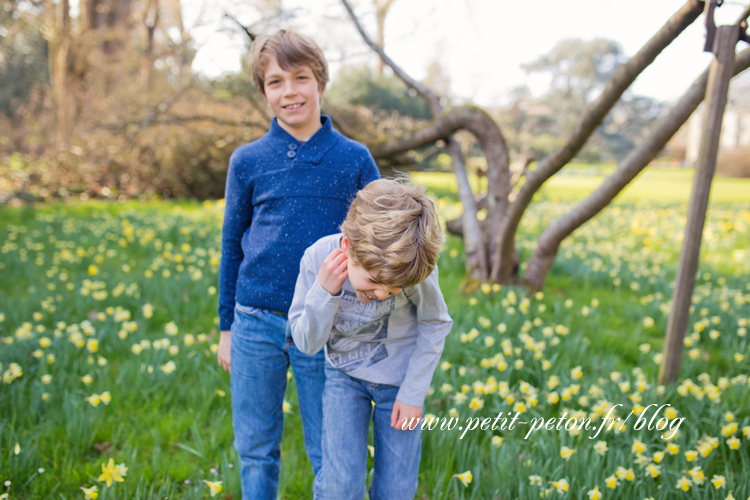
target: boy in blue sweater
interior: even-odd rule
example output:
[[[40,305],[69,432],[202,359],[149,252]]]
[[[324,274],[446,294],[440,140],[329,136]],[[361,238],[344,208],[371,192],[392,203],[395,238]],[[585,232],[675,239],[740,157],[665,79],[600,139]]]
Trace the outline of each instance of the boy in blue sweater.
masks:
[[[291,32],[281,31],[274,36],[257,38],[252,47],[252,72],[254,81],[274,115],[269,132],[261,138],[236,149],[230,160],[226,186],[219,288],[220,337],[218,364],[230,373],[235,447],[242,461],[242,498],[255,500],[276,499],[280,465],[280,444],[283,426],[283,401],[290,363],[295,377],[306,450],[316,475],[321,466],[322,393],[325,379],[323,354],[310,356],[300,352],[287,334],[287,312],[291,304],[300,260],[306,248],[321,237],[336,232],[358,190],[380,176],[373,158],[363,145],[343,136],[333,129],[329,117],[321,116],[320,105],[328,79],[327,66],[323,53],[311,39]]]

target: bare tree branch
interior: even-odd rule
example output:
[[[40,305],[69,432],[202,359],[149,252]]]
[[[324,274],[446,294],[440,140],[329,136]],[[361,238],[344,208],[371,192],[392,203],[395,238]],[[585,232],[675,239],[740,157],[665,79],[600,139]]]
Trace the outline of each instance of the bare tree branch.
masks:
[[[520,190],[515,201],[511,204],[497,237],[499,256],[494,256],[491,279],[496,282],[507,282],[512,271],[511,263],[513,256],[515,235],[521,219],[533,196],[544,183],[564,166],[578,153],[595,129],[632,83],[677,36],[701,14],[703,4],[697,0],[690,0],[626,63],[622,66],[608,83],[599,97],[586,111],[576,126],[563,147],[542,159],[535,170],[528,175],[525,183]]]
[[[522,282],[531,289],[540,289],[553,262],[561,242],[577,229],[596,215],[611,202],[614,197],[644,170],[686,121],[704,99],[708,78],[707,69],[692,85],[676,105],[672,109],[669,114],[659,121],[651,135],[625,158],[619,164],[617,170],[604,181],[590,196],[544,230],[528,263],[528,267]],[[750,67],[750,49],[746,49],[735,57],[734,74],[736,75]]]
[[[226,11],[225,11],[223,16],[231,20],[239,26],[244,32],[252,43],[256,39],[257,35],[251,32],[250,28],[244,25],[235,17],[230,14]]]
[[[459,198],[463,204],[464,234],[467,280],[479,282],[486,280],[489,269],[486,250],[477,218],[474,196],[469,183],[463,153],[451,133],[443,137],[446,143],[446,149],[451,157],[457,181]],[[439,96],[425,85],[415,80],[401,68],[384,52],[383,48],[376,43],[368,36],[347,0],[341,0],[360,34],[369,47],[379,55],[380,59],[392,69],[396,75],[409,86],[417,91],[426,101],[434,118],[442,117],[443,111]],[[498,127],[494,125],[501,140],[499,145],[506,146]],[[507,147],[504,154],[507,158]],[[498,166],[502,169],[502,161]],[[488,169],[490,163],[488,157]]]

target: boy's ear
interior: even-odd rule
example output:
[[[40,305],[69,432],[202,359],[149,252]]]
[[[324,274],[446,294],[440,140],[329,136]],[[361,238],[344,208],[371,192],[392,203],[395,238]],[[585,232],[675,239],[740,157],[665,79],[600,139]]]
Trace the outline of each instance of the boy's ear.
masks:
[[[343,251],[348,253],[349,249],[351,245],[346,235],[343,235],[341,239],[341,243],[340,247]]]

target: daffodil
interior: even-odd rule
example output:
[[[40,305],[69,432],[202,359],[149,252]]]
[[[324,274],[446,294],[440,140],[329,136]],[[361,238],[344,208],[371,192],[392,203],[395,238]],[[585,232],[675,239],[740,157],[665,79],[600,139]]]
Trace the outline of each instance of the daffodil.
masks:
[[[686,477],[683,475],[676,485],[676,488],[685,491],[691,490],[690,489],[692,482]]]
[[[14,447],[14,453],[15,455],[19,455],[21,451],[21,448],[19,443],[16,443]]]
[[[624,479],[627,481],[633,481],[634,477],[634,474],[633,469],[626,469],[622,466],[618,466],[616,471],[616,475],[618,479]]]
[[[204,484],[205,482],[209,488],[211,496],[213,497],[215,496],[222,491],[222,482],[220,481],[213,481],[203,480]]]
[[[646,475],[649,476],[649,474],[652,478],[656,478],[660,475],[661,471],[661,466],[653,464],[650,464],[646,466]]]
[[[633,444],[631,448],[631,452],[634,454],[638,453],[643,454],[647,450],[647,446],[641,441],[637,439],[634,439]]]
[[[100,395],[96,394],[92,394],[92,395],[85,398],[84,399],[89,402],[92,406],[96,407],[101,403],[101,399]]]
[[[110,458],[106,465],[102,464],[102,473],[98,478],[99,481],[105,481],[109,488],[113,482],[123,482],[124,480],[122,476],[115,465],[113,458]]]
[[[98,487],[95,485],[89,488],[81,487],[79,488],[84,492],[85,496],[85,500],[95,500],[97,499],[99,495],[98,491]]]
[[[611,489],[615,489],[619,484],[615,475],[610,475],[605,479],[605,483],[607,487]]]
[[[716,489],[723,488],[726,484],[726,480],[724,476],[720,475],[714,475],[712,479],[711,478],[711,482]]]
[[[560,453],[561,457],[567,461],[569,461],[570,457],[578,450],[574,449],[571,449],[567,447],[563,446],[560,451]]]
[[[726,440],[726,442],[730,449],[735,450],[739,449],[741,443],[739,439],[737,437],[733,436],[732,437]]]
[[[123,462],[122,464],[118,464],[115,466],[115,470],[124,478],[127,474],[128,469]]]
[[[460,474],[454,474],[453,477],[457,478],[466,488],[471,483],[473,479],[473,475],[471,471],[470,470]]]
[[[555,488],[558,493],[563,493],[568,491],[569,487],[568,481],[565,479],[561,479],[557,481],[552,481],[550,482],[554,488]]]
[[[594,450],[595,450],[597,454],[604,456],[608,450],[607,442],[605,441],[597,441],[595,445],[594,446]]]
[[[601,500],[602,498],[602,494],[597,485],[593,489],[588,491],[587,493],[588,495],[590,500]]]

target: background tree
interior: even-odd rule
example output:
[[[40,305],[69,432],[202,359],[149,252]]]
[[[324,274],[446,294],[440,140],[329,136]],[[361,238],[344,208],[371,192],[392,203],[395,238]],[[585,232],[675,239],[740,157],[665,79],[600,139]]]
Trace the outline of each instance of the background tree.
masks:
[[[487,209],[486,221],[478,238],[482,242],[491,265],[491,272],[486,278],[493,282],[507,283],[512,280],[517,269],[514,254],[516,233],[521,219],[535,194],[547,180],[578,154],[591,136],[640,73],[653,62],[657,55],[700,15],[703,5],[696,0],[690,0],[631,58],[619,66],[595,99],[588,105],[571,130],[563,146],[541,159],[517,191],[514,200],[510,203],[510,178],[504,141],[497,125],[490,120],[485,122],[479,117],[487,115],[476,108],[456,108],[446,113],[433,103],[439,102],[438,96],[428,88],[416,82],[391,61],[377,45],[368,38],[347,1],[342,0],[361,34],[368,44],[393,69],[395,74],[411,86],[430,103],[435,117],[431,123],[402,137],[387,141],[383,144],[373,145],[373,151],[378,157],[387,158],[441,139],[462,128],[474,133],[482,146],[488,164],[488,189],[484,199]],[[474,280],[477,261],[467,249],[467,278]],[[473,194],[468,197],[460,189],[466,169],[456,169],[461,201],[473,201]],[[658,153],[658,149],[642,148],[638,154],[649,157],[647,163]],[[579,95],[587,100],[597,88],[592,82]],[[464,237],[474,234],[474,230],[463,226]],[[610,203],[619,190],[605,202]],[[465,212],[463,222],[469,220]],[[604,67],[614,66],[614,62]],[[740,63],[738,70],[744,69]]]

